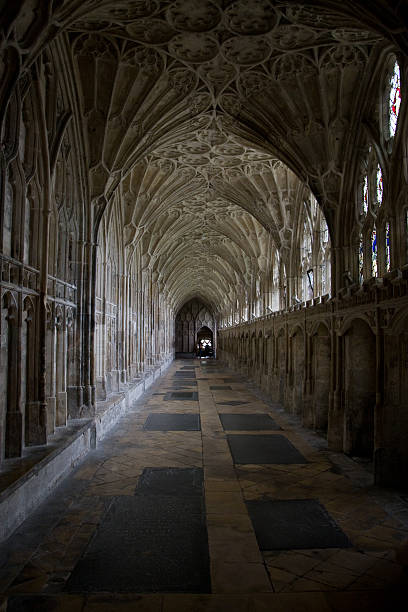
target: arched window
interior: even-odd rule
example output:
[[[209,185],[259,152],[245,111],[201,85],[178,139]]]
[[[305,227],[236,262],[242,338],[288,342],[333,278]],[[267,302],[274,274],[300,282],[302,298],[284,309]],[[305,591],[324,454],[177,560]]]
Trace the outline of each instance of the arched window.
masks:
[[[303,228],[303,237],[301,245],[301,267],[302,289],[302,296],[303,300],[307,300],[312,299],[314,294],[313,279],[312,272],[313,274],[312,263],[312,234],[310,224],[311,220],[309,214],[310,210],[305,202],[306,211],[305,212]]]
[[[280,265],[279,254],[277,249],[274,254],[273,262],[272,275],[272,302],[271,306],[273,311],[276,311],[280,309]]]
[[[325,218],[323,212],[318,205],[317,200],[311,195],[309,199],[303,203],[303,221],[300,245],[300,274],[299,299],[308,300],[318,296],[324,295],[330,293],[331,275],[330,261],[331,263],[329,229]]]
[[[321,285],[320,288],[320,293],[323,295],[330,293],[331,275],[331,258],[330,245],[329,232],[326,220],[322,212],[320,210],[320,245],[319,256],[320,278]]]
[[[393,71],[391,76],[389,90],[388,110],[389,118],[389,134],[391,138],[395,136],[396,130],[401,101],[400,69],[398,63],[399,62],[395,62]]]
[[[360,227],[358,245],[358,264],[359,278],[361,283],[366,279],[375,277],[390,270],[390,245],[389,240],[390,234],[388,225],[388,234],[384,218],[384,211],[380,213],[383,201],[383,176],[382,169],[375,155],[374,148],[369,146],[366,164],[367,171],[361,180],[359,225]],[[387,245],[383,241],[383,237],[387,241]],[[380,249],[377,241],[380,240]],[[379,222],[379,232],[377,224]]]

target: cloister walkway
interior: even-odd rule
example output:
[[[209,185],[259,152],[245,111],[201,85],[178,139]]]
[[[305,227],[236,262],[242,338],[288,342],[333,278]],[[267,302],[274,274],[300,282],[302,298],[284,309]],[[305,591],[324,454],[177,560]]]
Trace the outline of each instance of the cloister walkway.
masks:
[[[343,455],[328,451],[324,440],[300,427],[295,418],[264,400],[244,379],[211,360],[177,360],[135,405],[116,427],[0,549],[0,590],[5,610],[105,610],[133,610],[147,612],[229,611],[240,612],[285,611],[398,610],[404,597],[404,570],[395,551],[408,536],[408,502],[403,496],[374,487],[367,469]]]

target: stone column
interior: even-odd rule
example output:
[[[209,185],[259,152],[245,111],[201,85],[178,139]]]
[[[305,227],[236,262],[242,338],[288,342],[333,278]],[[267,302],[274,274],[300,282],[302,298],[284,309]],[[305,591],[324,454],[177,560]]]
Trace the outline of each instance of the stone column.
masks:
[[[333,330],[334,341],[331,345],[335,347],[334,354],[332,352],[332,368],[334,368],[335,385],[333,395],[333,401],[329,409],[328,422],[328,443],[331,450],[343,452],[343,431],[344,425],[343,402],[343,378],[342,374],[343,358],[343,348],[344,338]]]

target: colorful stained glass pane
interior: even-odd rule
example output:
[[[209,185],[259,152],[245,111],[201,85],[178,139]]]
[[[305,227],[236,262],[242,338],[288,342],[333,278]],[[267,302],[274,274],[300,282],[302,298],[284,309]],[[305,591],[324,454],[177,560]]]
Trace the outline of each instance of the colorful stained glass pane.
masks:
[[[372,262],[372,276],[377,276],[378,271],[378,267],[377,246],[377,233],[375,228],[374,228],[371,235],[371,240]]]
[[[368,177],[366,176],[364,177],[363,188],[363,209],[365,216],[368,212]]]
[[[381,205],[383,198],[383,180],[382,171],[380,166],[378,163],[377,170],[376,180],[377,184],[377,201],[378,205]]]
[[[359,248],[359,266],[360,282],[363,282],[364,278],[364,246],[363,239],[362,235],[360,235]]]
[[[386,249],[386,272],[389,272],[391,268],[390,247],[390,226],[389,222],[386,222],[385,227],[385,237],[386,245],[385,243]]]
[[[393,137],[396,131],[398,116],[400,108],[401,100],[400,75],[400,69],[397,61],[394,66],[394,70],[391,79],[390,86],[389,109],[389,122],[390,136]]]

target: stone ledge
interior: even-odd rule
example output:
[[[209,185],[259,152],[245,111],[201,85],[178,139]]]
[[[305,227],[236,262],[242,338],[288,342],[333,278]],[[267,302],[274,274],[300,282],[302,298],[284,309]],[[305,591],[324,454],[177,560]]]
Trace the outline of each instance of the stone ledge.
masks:
[[[139,380],[128,384],[122,392],[114,394],[105,400],[97,403],[96,414],[93,419],[79,419],[69,421],[68,428],[54,435],[50,446],[28,449],[26,457],[8,461],[9,471],[0,472],[0,542],[6,539],[52,491],[59,482],[67,476],[99,441],[106,435],[131,406],[169,366],[172,358],[156,368],[152,369]]]

